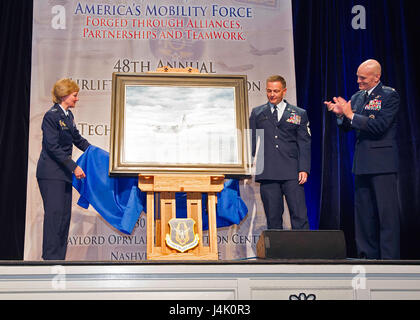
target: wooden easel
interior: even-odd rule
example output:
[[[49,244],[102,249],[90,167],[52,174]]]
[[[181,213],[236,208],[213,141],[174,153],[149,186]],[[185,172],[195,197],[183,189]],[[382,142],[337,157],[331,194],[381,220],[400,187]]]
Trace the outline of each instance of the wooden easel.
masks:
[[[218,260],[216,213],[217,193],[223,191],[224,175],[181,175],[173,174],[145,175],[139,174],[139,189],[147,193],[147,260]],[[194,248],[182,253],[168,247],[166,243],[166,236],[169,232],[169,220],[176,217],[176,205],[175,192],[187,192],[187,217],[192,219],[196,222],[195,227],[195,231],[199,236],[199,244]],[[207,193],[208,197],[208,246],[204,246],[203,240],[202,221],[202,193]],[[172,68],[165,66],[151,73],[200,73],[199,70],[191,67],[185,68]],[[160,196],[158,207],[155,206],[156,195]]]
[[[145,175],[139,174],[139,187],[143,192],[147,192],[147,260],[218,260],[217,237],[216,212],[217,192],[223,191],[224,175],[219,175],[215,176],[203,175],[159,174],[160,175]],[[175,192],[187,192],[187,217],[196,220],[196,228],[195,232],[199,235],[199,244],[194,248],[182,253],[168,247],[165,240],[166,236],[170,232],[168,223],[170,219],[176,218]],[[202,221],[202,193],[206,192],[208,196],[208,224],[209,228],[208,233],[209,245],[205,247],[203,242]],[[156,193],[160,193],[159,207],[155,206]],[[160,216],[157,214],[160,210]]]

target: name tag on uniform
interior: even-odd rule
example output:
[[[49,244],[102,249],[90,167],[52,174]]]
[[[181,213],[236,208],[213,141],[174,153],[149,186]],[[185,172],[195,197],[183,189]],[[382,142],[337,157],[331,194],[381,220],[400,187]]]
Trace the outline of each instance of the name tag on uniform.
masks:
[[[368,105],[365,106],[365,110],[372,110],[377,111],[381,110],[381,105],[382,101],[377,99],[373,99],[375,100],[371,100]]]

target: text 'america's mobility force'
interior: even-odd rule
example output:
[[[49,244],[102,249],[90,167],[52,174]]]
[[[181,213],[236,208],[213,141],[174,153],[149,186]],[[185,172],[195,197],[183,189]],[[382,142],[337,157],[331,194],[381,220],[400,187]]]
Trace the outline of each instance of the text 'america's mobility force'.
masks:
[[[111,16],[156,16],[165,17],[169,16],[188,17],[203,17],[207,16],[218,17],[253,18],[252,7],[239,7],[214,5],[210,6],[201,6],[163,5],[160,6],[147,4],[143,9],[141,5],[135,4],[131,5],[123,4],[110,5],[106,4],[83,4],[79,2],[77,5],[74,13],[84,15],[88,14],[92,15]]]

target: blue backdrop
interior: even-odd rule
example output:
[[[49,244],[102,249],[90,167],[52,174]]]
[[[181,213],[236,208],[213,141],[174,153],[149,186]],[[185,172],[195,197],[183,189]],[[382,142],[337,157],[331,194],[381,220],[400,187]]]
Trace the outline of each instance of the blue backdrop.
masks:
[[[310,179],[306,187],[309,214],[312,228],[329,229],[343,229],[346,235],[349,256],[355,256],[353,213],[353,176],[351,172],[354,144],[354,135],[341,132],[337,129],[335,116],[327,111],[323,102],[339,95],[349,99],[358,89],[356,71],[360,63],[370,58],[378,60],[382,65],[383,71],[382,82],[386,85],[395,88],[401,96],[401,103],[398,119],[399,123],[398,136],[400,155],[399,190],[401,213],[401,256],[406,259],[420,259],[420,179],[419,166],[420,162],[419,141],[420,135],[419,80],[416,76],[419,70],[419,64],[414,47],[419,38],[420,26],[418,17],[419,9],[418,2],[373,0],[342,1],[326,0],[293,0],[293,11],[297,93],[298,104],[307,108],[310,121],[313,141],[312,153],[313,167]],[[362,5],[366,11],[366,29],[352,29],[352,19],[357,15],[352,13],[352,8],[356,5]]]

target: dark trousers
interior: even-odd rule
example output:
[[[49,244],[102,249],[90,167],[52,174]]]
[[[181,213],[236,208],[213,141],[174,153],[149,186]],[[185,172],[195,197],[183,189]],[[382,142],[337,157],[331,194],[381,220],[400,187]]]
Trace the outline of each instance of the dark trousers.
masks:
[[[38,179],[38,183],[43,201],[44,209],[43,239],[42,254],[42,258],[45,260],[65,260],[68,236],[71,217],[72,193],[72,184],[66,181],[56,180]]]
[[[283,214],[284,210],[283,195],[286,197],[286,201],[289,209],[291,221],[292,229],[309,229],[304,189],[303,185],[299,185],[297,180],[292,180],[272,181],[266,180],[260,182],[260,192],[267,220],[267,229],[283,229]]]
[[[400,233],[399,206],[397,188],[397,179],[396,174],[384,174],[380,175],[355,175],[355,231],[356,241],[359,257],[371,259],[400,259]]]

